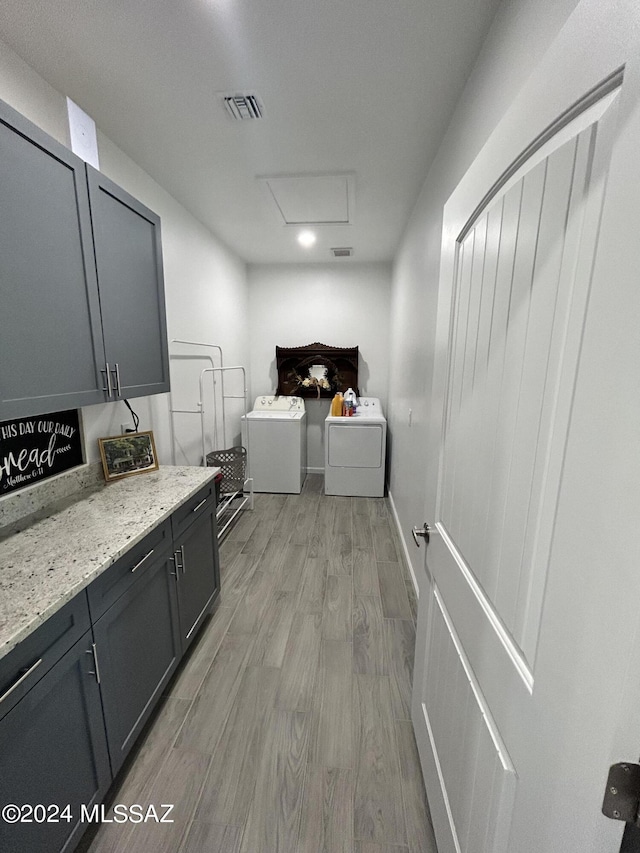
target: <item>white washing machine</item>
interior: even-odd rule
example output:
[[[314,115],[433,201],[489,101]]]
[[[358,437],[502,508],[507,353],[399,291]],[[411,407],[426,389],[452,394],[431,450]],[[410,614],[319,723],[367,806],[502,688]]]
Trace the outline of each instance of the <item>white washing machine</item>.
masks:
[[[327,417],[325,421],[325,495],[380,497],[384,495],[387,421],[383,415],[380,400],[372,397],[360,397],[355,416],[348,417]]]
[[[304,401],[301,397],[264,395],[256,398],[253,410],[241,419],[243,445],[248,448],[248,477],[253,478],[253,489],[257,492],[288,493],[300,494],[306,474],[306,413]]]

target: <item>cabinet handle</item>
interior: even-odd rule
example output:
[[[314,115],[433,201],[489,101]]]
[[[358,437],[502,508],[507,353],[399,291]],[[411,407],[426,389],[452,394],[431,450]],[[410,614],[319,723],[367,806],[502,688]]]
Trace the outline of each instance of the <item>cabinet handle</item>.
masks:
[[[178,562],[177,557],[178,552],[174,552],[170,559],[174,564],[176,570],[169,573],[175,577],[177,582],[179,579],[179,571],[180,567]]]
[[[184,573],[184,566],[180,564],[178,559],[178,555],[181,554],[181,550],[176,550],[171,558],[174,563],[176,568],[176,577],[178,577],[180,569],[182,569]]]
[[[186,565],[184,549],[184,545],[180,545],[180,552],[182,560],[182,564],[181,567],[184,575],[186,572]]]
[[[42,658],[31,665],[0,697],[0,703],[6,699],[29,677],[42,662]]]
[[[107,395],[110,399],[113,395],[113,390],[111,382],[111,371],[107,362],[104,370],[103,368],[100,372],[106,374],[106,387],[103,387],[103,390]]]
[[[116,363],[112,372],[114,374],[115,382],[115,392],[116,396],[122,396],[120,377],[119,370],[119,365],[120,364]]]
[[[196,512],[199,509],[207,502],[208,498],[209,497],[205,497],[203,500],[198,503],[196,507],[193,508],[192,512]]]
[[[86,651],[87,654],[93,654],[94,665],[95,669],[93,671],[89,671],[89,674],[95,675],[97,683],[100,684],[101,682],[99,667],[97,651],[96,644],[92,642],[91,649]]]
[[[153,554],[155,549],[153,549],[150,551],[135,564],[136,565],[131,568],[131,573],[135,572],[148,558],[149,557]]]

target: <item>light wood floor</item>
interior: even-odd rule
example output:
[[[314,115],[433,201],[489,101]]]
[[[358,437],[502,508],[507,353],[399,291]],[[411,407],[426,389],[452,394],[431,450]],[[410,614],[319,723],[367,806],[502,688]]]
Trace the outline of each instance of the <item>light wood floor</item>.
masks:
[[[410,719],[410,690],[415,632],[415,600],[385,499],[325,497],[321,475],[310,475],[300,496],[256,495],[255,511],[244,513],[221,547],[222,591],[218,607],[170,687],[161,707],[125,769],[112,803],[175,804],[173,824],[103,824],[90,844],[90,853],[319,853],[436,853]]]

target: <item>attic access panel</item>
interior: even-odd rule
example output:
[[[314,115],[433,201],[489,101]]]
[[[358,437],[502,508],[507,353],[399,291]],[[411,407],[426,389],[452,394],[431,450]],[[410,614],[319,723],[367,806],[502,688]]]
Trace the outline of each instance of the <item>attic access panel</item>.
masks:
[[[358,347],[348,348],[333,347],[317,342],[305,346],[288,348],[276,346],[276,361],[278,376],[277,394],[319,398],[331,398],[338,391],[344,392],[351,387],[359,397],[358,380],[358,364],[359,354]],[[318,376],[317,366],[326,367],[326,383],[329,387],[324,387],[313,378]]]
[[[355,203],[355,187],[354,176],[350,174],[327,174],[323,175],[278,175],[259,178],[264,190],[278,217],[283,224],[290,226],[313,225],[348,225],[352,223]]]

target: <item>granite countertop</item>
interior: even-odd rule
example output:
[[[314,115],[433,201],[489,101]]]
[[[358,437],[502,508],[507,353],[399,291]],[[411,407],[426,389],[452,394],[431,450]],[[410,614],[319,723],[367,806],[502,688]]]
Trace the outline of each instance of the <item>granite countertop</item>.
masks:
[[[77,594],[215,476],[219,468],[163,466],[156,472],[130,477],[83,492],[49,507],[47,516],[0,541],[0,659],[36,628]]]

